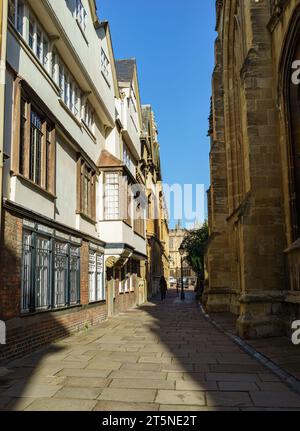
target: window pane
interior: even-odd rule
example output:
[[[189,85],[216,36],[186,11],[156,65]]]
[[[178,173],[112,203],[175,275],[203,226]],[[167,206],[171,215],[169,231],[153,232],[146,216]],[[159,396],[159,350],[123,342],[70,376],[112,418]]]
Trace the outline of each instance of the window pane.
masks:
[[[33,15],[30,15],[29,20],[29,45],[32,50],[34,47],[34,20],[32,16]]]
[[[26,117],[26,102],[22,97],[21,102],[21,108],[20,129],[20,133],[19,154],[19,173],[23,175],[24,173],[24,161],[25,141],[24,143],[25,137],[25,131],[27,118]]]
[[[91,214],[91,172],[86,167],[84,171],[83,184],[83,210],[84,214],[90,216]]]
[[[57,56],[55,51],[52,51],[52,55],[51,70],[51,75],[54,81],[57,82],[56,69]]]
[[[50,240],[42,237],[37,237],[36,248],[36,303],[35,305],[37,309],[43,308],[47,308],[50,304]]]
[[[97,299],[100,300],[105,300],[105,296],[104,275],[103,266],[104,256],[99,254],[97,256]]]
[[[46,66],[48,62],[48,51],[49,47],[48,42],[45,38],[44,36],[43,41],[43,64],[46,68]]]
[[[42,34],[40,29],[38,28],[37,27],[37,31],[36,35],[37,39],[36,44],[36,54],[40,61],[42,61]]]
[[[55,253],[54,262],[55,266],[54,283],[54,305],[57,307],[66,305],[66,293],[68,269],[68,263],[67,244],[56,242],[55,245]]]
[[[89,256],[89,301],[91,302],[96,301],[96,254],[94,251],[90,251]]]
[[[22,311],[29,311],[30,301],[30,297],[32,282],[32,274],[31,270],[32,266],[32,234],[29,232],[24,232],[23,237],[23,247],[22,270],[22,298],[21,305]]]
[[[50,177],[49,179],[50,173],[51,153],[51,135],[52,131],[50,126],[48,125],[47,124],[47,128],[46,145],[46,156],[45,173],[45,177],[46,181],[45,188],[48,189],[49,189]]]
[[[24,3],[20,0],[18,0],[17,15],[17,29],[20,34],[23,35],[23,27],[24,9]]]
[[[80,258],[80,254],[79,249],[80,248],[71,246],[70,249],[70,304],[75,304],[79,302],[79,282],[80,282],[79,278]]]
[[[41,155],[42,139],[43,135],[42,130],[42,119],[32,108],[31,113],[30,136],[30,179],[36,183],[40,185],[41,183]]]

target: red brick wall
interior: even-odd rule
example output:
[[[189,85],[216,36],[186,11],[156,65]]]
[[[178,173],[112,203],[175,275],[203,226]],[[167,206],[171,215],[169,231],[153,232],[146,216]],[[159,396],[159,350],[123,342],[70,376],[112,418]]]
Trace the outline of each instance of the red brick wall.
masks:
[[[5,321],[7,326],[7,344],[0,347],[0,360],[12,359],[34,350],[50,342],[67,336],[75,331],[98,324],[107,319],[107,312],[106,303],[101,303],[88,305],[89,300],[88,279],[88,257],[89,245],[88,241],[83,240],[81,251],[80,283],[81,287],[81,306],[62,310],[43,312],[26,316],[20,316],[21,300],[22,243],[23,218],[4,209],[0,250],[0,319]]]
[[[53,312],[46,312],[24,317],[20,317],[7,321],[7,344],[0,347],[0,361],[10,360],[24,355],[25,353],[29,353],[51,342],[67,336],[75,332],[101,323],[107,318],[106,303],[94,305],[77,307],[70,309]]]
[[[22,247],[22,219],[19,218],[6,211],[3,211],[2,227],[2,231],[0,249],[0,320],[7,320],[19,315],[20,311],[21,285],[21,269]]]

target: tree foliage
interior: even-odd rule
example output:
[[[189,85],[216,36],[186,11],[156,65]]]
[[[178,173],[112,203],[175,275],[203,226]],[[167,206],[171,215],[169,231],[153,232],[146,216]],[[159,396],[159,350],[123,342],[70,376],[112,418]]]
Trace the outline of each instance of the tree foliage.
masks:
[[[209,229],[206,220],[203,225],[200,229],[188,230],[185,235],[182,245],[185,251],[186,255],[185,259],[194,271],[198,276],[200,280],[204,280],[204,260],[205,250],[209,235]]]

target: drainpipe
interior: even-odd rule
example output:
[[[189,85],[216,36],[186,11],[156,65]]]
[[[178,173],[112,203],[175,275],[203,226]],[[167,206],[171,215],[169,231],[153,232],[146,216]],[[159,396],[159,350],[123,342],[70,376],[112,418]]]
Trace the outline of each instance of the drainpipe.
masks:
[[[8,7],[8,0],[0,0],[0,194],[1,198],[0,205],[0,233],[1,231],[2,214],[3,192],[3,180],[4,142],[4,119],[5,97],[5,82],[6,60],[7,31]]]

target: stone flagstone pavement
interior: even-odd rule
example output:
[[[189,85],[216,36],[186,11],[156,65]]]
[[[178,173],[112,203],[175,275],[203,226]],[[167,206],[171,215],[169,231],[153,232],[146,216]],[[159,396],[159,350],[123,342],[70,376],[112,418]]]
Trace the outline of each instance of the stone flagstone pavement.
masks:
[[[0,367],[0,410],[48,410],[145,411],[164,411],[181,410],[185,411],[226,410],[300,410],[300,397],[274,375],[244,352],[226,336],[218,332],[202,315],[191,291],[187,293],[187,299],[183,304],[177,297],[175,292],[170,292],[165,303],[154,300],[140,308],[129,311],[98,326],[69,337],[21,359],[11,362],[4,367]]]

